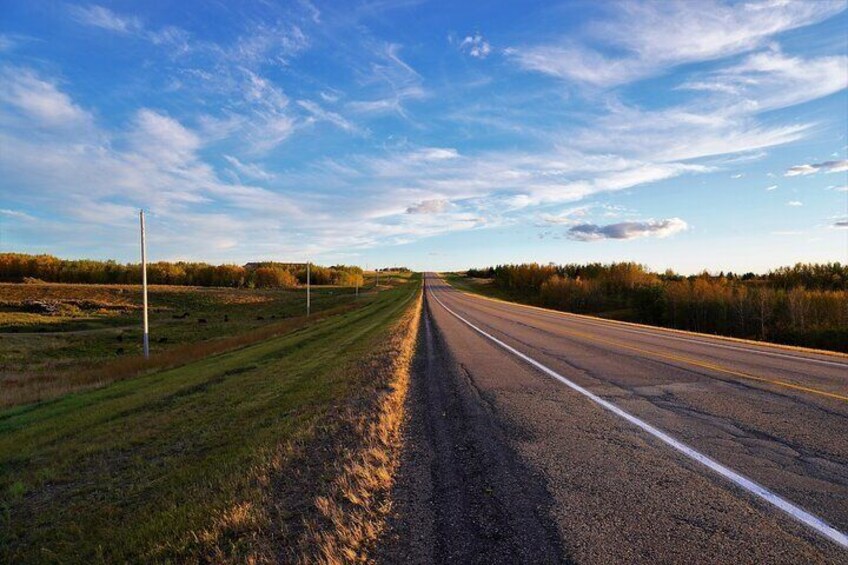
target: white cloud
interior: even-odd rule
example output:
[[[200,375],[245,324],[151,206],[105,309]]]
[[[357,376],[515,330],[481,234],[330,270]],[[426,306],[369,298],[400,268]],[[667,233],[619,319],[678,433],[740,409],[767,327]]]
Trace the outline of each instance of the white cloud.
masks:
[[[698,2],[629,2],[615,5],[614,18],[591,27],[584,35],[624,53],[618,56],[611,56],[577,43],[570,37],[554,43],[511,48],[507,52],[521,67],[553,76],[601,86],[614,86],[654,75],[668,68],[688,62],[713,60],[748,51],[758,47],[775,34],[823,20],[845,9],[844,3],[837,1],[799,2],[783,2],[765,1],[731,4],[723,2],[702,0]]]
[[[344,131],[353,132],[358,132],[359,128],[354,124],[339,114],[325,109],[313,101],[307,100],[299,100],[298,105],[305,109],[316,120],[326,121],[335,125]]]
[[[264,64],[273,64],[288,65],[294,57],[298,55],[309,47],[310,43],[309,38],[298,25],[279,25],[275,26],[259,25],[253,27],[249,32],[242,35],[232,46],[220,50],[226,57],[241,65],[252,66]]]
[[[585,205],[583,206],[579,206],[567,208],[555,214],[544,213],[539,216],[542,221],[547,224],[564,225],[573,224],[577,222],[579,218],[585,217],[594,206],[592,205]]]
[[[419,100],[427,98],[427,91],[423,88],[421,75],[400,57],[401,46],[392,42],[379,45],[371,51],[373,58],[367,68],[358,70],[363,84],[372,86],[378,93],[374,98],[363,100],[356,100],[349,102],[347,106],[358,113],[375,114],[395,113],[403,117],[407,117],[405,105],[408,101]]]
[[[777,189],[778,187],[778,185],[774,184],[776,185],[771,185],[765,188],[766,191],[773,191]]]
[[[19,220],[35,220],[35,218],[29,214],[21,211],[9,209],[0,209],[0,215]]]
[[[799,207],[803,206],[803,203],[800,201],[795,200],[787,202],[787,206],[794,207]]]
[[[138,111],[135,118],[135,129],[130,135],[133,148],[143,154],[162,163],[182,163],[193,160],[195,151],[201,146],[201,140],[194,132],[186,128],[178,121],[166,115],[145,108]]]
[[[459,154],[457,150],[453,148],[428,147],[410,152],[407,156],[408,159],[412,161],[437,161],[450,160],[458,158]]]
[[[8,53],[12,51],[18,47],[22,40],[28,39],[24,36],[4,33],[0,33],[0,53]]]
[[[581,241],[594,241],[606,239],[632,239],[644,237],[655,237],[664,238],[679,233],[688,229],[688,224],[680,218],[672,218],[663,220],[651,220],[640,222],[635,221],[604,225],[586,223],[573,226],[566,232],[569,238]]]
[[[321,97],[323,101],[330,103],[334,103],[338,101],[341,97],[341,93],[330,89],[331,90],[323,90],[319,92],[319,96]]]
[[[788,177],[795,176],[802,176],[814,174],[819,172],[828,173],[832,173],[848,171],[848,160],[840,160],[836,161],[828,161],[820,163],[816,163],[797,165],[789,168],[783,175]]]
[[[250,178],[267,181],[272,180],[276,177],[274,174],[268,172],[258,165],[253,163],[244,163],[235,157],[228,155],[223,155],[224,159],[234,167],[238,173]]]
[[[90,5],[88,6],[70,6],[70,11],[73,18],[77,21],[83,24],[104,29],[115,32],[122,33],[129,33],[141,30],[142,26],[141,22],[137,17],[120,15],[107,8],[96,5]]]
[[[91,115],[73,102],[69,96],[60,90],[55,82],[42,78],[30,69],[14,67],[5,67],[0,70],[0,77],[6,86],[0,90],[0,101],[13,107],[18,111],[42,125],[64,127],[74,127],[91,120]]]
[[[439,214],[445,211],[449,206],[449,201],[444,199],[431,199],[427,200],[424,200],[407,208],[406,213],[409,214]]]
[[[813,124],[798,123],[787,125],[776,125],[768,128],[758,125],[743,107],[733,106],[702,107],[696,102],[689,105],[650,111],[618,103],[609,105],[608,113],[594,119],[590,127],[577,130],[569,139],[570,143],[585,150],[624,153],[631,154],[645,160],[666,161],[679,161],[711,156],[745,153],[800,140],[808,131]]]
[[[299,0],[299,4],[303,7],[308,14],[313,23],[317,24],[321,24],[321,13],[319,9],[309,0]]]
[[[848,56],[836,56],[813,58],[788,57],[775,48],[754,54],[746,58],[742,63],[713,73],[702,79],[684,83],[680,88],[710,91],[738,104],[750,105],[746,110],[760,112],[794,105],[827,96],[848,87]]]
[[[470,56],[481,59],[486,58],[491,52],[491,46],[489,42],[485,40],[481,34],[477,33],[472,36],[466,36],[460,44],[459,47],[461,51],[467,52]]]

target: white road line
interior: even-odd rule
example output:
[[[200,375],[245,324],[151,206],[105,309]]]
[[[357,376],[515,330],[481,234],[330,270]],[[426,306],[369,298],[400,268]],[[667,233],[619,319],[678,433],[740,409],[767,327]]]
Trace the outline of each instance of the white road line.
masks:
[[[524,354],[476,326],[449,308],[431,292],[430,295],[448,312],[477,332],[546,374],[554,378],[608,410],[621,417],[690,458],[702,464],[752,494],[775,506],[797,520],[843,547],[848,549],[848,536],[827,523],[823,520],[781,497],[768,489],[690,447],[650,424],[632,415],[568,379],[532,358]]]
[[[580,320],[585,320],[588,325],[600,328],[609,328],[613,330],[663,339],[668,339],[688,343],[733,350],[742,352],[788,359],[800,362],[806,362],[848,369],[848,363],[827,360],[810,357],[804,357],[783,353],[767,351],[760,349],[768,345],[764,343],[763,345],[751,344],[750,348],[719,343],[700,338],[689,338],[671,335],[658,327],[656,331],[648,330],[641,331],[629,328],[611,321],[593,320],[580,315]],[[547,312],[539,307],[529,308],[541,314],[546,314],[554,318],[576,319],[565,312],[560,312],[553,310]],[[519,307],[525,307],[526,305],[515,303]],[[510,304],[503,304],[503,306],[510,306]],[[461,291],[454,289],[457,293]]]

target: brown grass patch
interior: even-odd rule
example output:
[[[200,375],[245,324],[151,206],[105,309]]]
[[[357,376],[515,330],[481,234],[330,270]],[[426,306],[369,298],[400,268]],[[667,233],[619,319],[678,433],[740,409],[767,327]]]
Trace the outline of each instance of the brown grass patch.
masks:
[[[319,515],[307,519],[305,531],[298,545],[298,561],[305,563],[343,563],[366,560],[368,551],[385,527],[385,519],[392,505],[388,497],[399,462],[401,426],[404,418],[404,408],[420,319],[422,300],[420,295],[415,305],[400,321],[381,358],[389,364],[377,372],[388,377],[386,385],[378,394],[376,414],[347,414],[348,418],[355,418],[357,435],[354,439],[354,446],[335,463],[336,475],[329,482],[325,492],[314,500]]]

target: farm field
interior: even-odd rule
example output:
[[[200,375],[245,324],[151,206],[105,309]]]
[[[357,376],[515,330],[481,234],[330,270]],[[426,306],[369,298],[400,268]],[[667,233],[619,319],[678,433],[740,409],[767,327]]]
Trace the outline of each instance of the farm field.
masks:
[[[354,308],[335,309],[351,296],[325,292],[315,301],[326,315],[294,318],[287,332],[183,365],[47,401],[0,410],[0,497],[0,544],[3,562],[74,562],[245,558],[245,552],[295,550],[314,497],[321,493],[334,458],[327,456],[334,436],[346,438],[348,450],[356,446],[357,427],[339,435],[346,414],[364,418],[374,415],[368,404],[387,390],[386,369],[398,355],[385,352],[403,316],[412,309],[420,290],[420,277],[396,277],[379,292],[365,293]],[[294,316],[301,303],[299,293],[233,292],[159,289],[153,295],[170,308],[160,310],[154,330],[179,340],[183,325],[197,330],[197,320],[172,322],[171,313],[189,309],[193,317],[207,315],[208,338],[214,337],[212,317],[231,316],[227,332],[253,328],[271,314]],[[85,323],[101,326],[85,347],[109,357],[122,323],[105,314]],[[278,519],[276,539],[256,539],[263,523]],[[111,288],[95,290],[112,297],[132,298]],[[293,461],[299,457],[299,480],[291,481]],[[41,291],[67,293],[68,287]],[[32,346],[29,355],[42,351]],[[358,410],[345,410],[353,402]],[[32,338],[19,333],[14,339]],[[73,371],[73,361],[64,370]],[[311,453],[319,458],[309,463]]]
[[[141,289],[134,285],[34,284],[0,283],[0,392],[0,407],[49,398],[77,388],[129,377],[137,370],[141,354]],[[149,290],[151,349],[153,361],[167,353],[169,364],[179,363],[181,358],[192,359],[226,347],[226,338],[244,338],[253,332],[273,333],[276,326],[305,314],[305,290],[208,288],[154,285]],[[324,286],[312,288],[312,312],[317,315],[335,309],[355,306],[354,288]],[[375,289],[372,275],[360,293],[363,297]],[[383,276],[381,286],[396,284],[401,279]]]

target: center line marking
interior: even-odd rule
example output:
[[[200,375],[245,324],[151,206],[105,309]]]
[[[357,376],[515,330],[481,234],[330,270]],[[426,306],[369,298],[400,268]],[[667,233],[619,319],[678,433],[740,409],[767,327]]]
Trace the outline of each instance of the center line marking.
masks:
[[[691,459],[700,463],[757,497],[771,504],[805,525],[844,548],[848,548],[848,536],[821,519],[764,487],[683,443],[659,429],[602,398],[500,340],[470,322],[449,308],[432,292],[432,291],[428,294],[449,313],[468,326],[491,341],[596,403],[607,410],[623,418]]]

